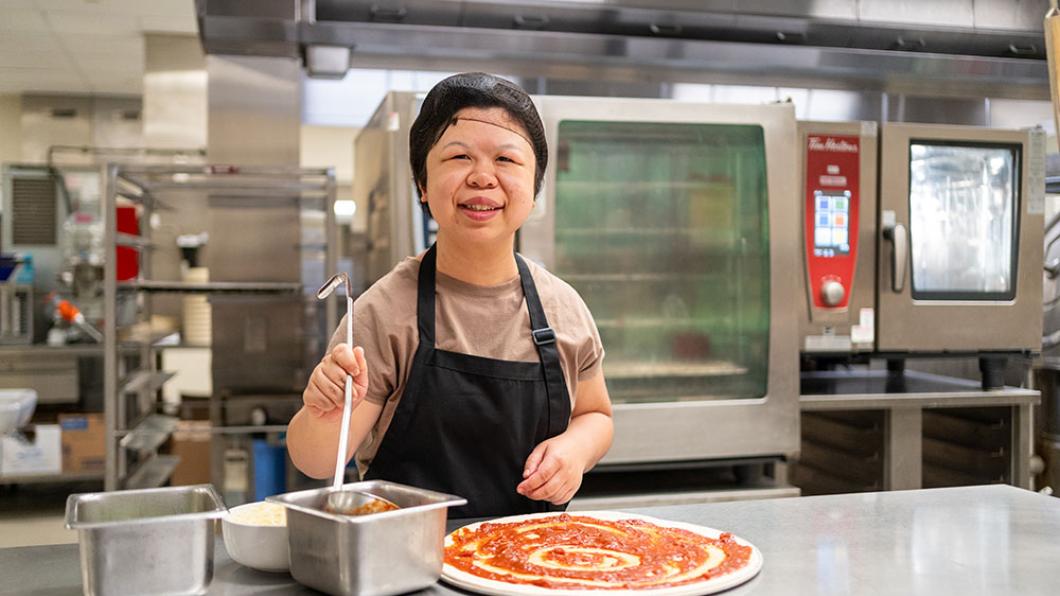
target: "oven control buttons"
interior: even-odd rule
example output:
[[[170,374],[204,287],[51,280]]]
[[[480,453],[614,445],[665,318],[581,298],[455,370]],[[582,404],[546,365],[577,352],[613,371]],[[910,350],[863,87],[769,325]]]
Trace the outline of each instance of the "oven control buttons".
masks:
[[[822,301],[829,306],[836,306],[843,302],[845,295],[845,289],[841,283],[833,279],[827,279],[823,281],[820,289]]]

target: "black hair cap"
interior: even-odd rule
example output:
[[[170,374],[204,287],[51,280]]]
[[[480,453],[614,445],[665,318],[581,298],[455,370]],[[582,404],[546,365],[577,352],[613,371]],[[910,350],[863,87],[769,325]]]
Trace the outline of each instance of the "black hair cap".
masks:
[[[534,197],[540,190],[548,158],[544,129],[539,115],[528,94],[516,84],[491,74],[477,72],[453,75],[441,81],[432,88],[425,98],[419,113],[411,128],[409,138],[410,160],[413,177],[418,192],[422,195],[421,189],[426,187],[426,159],[428,153],[452,123],[456,113],[465,108],[503,108],[513,120],[519,123],[525,128],[535,156]]]

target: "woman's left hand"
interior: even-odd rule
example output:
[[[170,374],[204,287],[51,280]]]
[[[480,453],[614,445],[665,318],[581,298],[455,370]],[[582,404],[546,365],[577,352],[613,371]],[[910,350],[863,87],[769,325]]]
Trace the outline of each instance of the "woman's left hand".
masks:
[[[571,439],[569,433],[563,433],[537,445],[529,456],[524,467],[523,480],[516,488],[517,492],[531,499],[548,501],[556,506],[569,502],[580,487],[586,464],[584,456]]]

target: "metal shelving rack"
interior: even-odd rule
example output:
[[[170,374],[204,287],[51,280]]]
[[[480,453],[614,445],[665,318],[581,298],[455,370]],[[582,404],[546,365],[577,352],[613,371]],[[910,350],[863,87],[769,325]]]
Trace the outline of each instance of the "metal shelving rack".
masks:
[[[303,294],[303,284],[299,282],[220,282],[193,283],[150,279],[150,259],[141,259],[139,279],[118,282],[116,259],[108,258],[104,265],[104,415],[107,439],[104,481],[106,490],[159,486],[165,483],[179,462],[178,457],[158,454],[157,450],[171,434],[177,422],[175,418],[156,413],[158,391],[172,374],[156,369],[154,353],[159,346],[150,341],[139,342],[139,370],[125,370],[123,359],[127,342],[118,342],[118,300],[137,300],[137,320],[150,316],[150,302],[141,300],[142,296],[156,294],[201,294],[239,296],[278,296]],[[170,207],[158,197],[161,191],[193,190],[208,193],[223,193],[227,200],[245,201],[252,206],[256,201],[290,197],[293,192],[302,199],[316,200],[325,214],[325,269],[330,272],[336,269],[337,249],[334,213],[335,183],[333,170],[259,166],[206,165],[176,166],[125,166],[110,164],[104,166],[105,187],[103,195],[104,243],[108,255],[113,255],[117,246],[152,247],[151,225],[141,225],[141,236],[118,233],[116,229],[116,208],[119,196],[140,206],[139,220],[143,223],[150,222],[151,211]],[[328,330],[337,325],[337,308],[334,301],[328,301],[325,307]],[[137,415],[130,420],[128,410],[130,395],[136,395]],[[130,451],[137,454],[136,461],[130,462]],[[215,433],[225,433],[228,429],[214,429]]]

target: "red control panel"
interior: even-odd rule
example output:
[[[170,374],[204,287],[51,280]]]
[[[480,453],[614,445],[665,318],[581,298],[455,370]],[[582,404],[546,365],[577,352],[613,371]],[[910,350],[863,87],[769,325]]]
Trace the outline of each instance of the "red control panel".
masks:
[[[805,252],[807,260],[808,284],[815,308],[828,309],[845,309],[849,303],[856,264],[859,214],[859,180],[860,140],[858,136],[811,134],[807,138],[806,152],[805,225]]]

